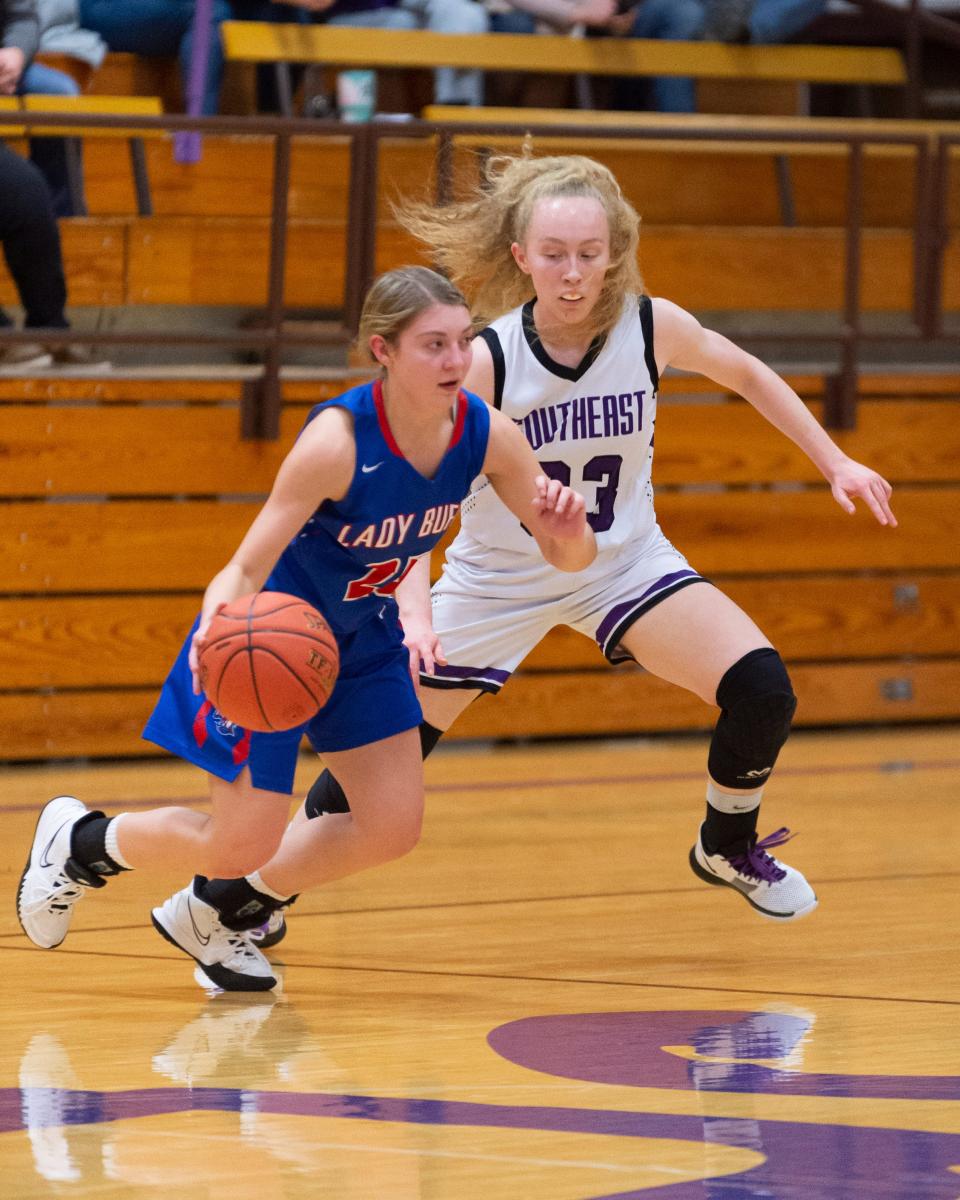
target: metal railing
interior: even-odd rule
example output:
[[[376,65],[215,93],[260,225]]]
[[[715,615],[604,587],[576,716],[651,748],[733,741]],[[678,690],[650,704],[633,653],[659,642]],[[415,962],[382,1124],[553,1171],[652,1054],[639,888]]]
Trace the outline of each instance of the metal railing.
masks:
[[[278,437],[281,401],[280,372],[284,348],[323,343],[349,343],[354,335],[364,295],[375,274],[379,149],[382,140],[435,138],[437,198],[442,202],[451,194],[455,143],[464,137],[486,139],[530,133],[555,139],[563,133],[556,125],[463,123],[452,126],[416,120],[350,124],[331,120],[249,117],[176,117],[136,118],[136,129],[218,135],[241,134],[273,137],[274,143],[266,313],[263,327],[232,333],[208,333],[197,330],[160,330],[149,332],[84,332],[79,338],[87,343],[114,345],[180,345],[263,351],[260,375],[246,381],[241,406],[241,437],[268,440]],[[597,140],[634,138],[650,141],[839,144],[849,149],[842,304],[835,332],[791,333],[772,327],[749,332],[750,341],[834,343],[839,349],[839,369],[828,379],[825,420],[833,428],[852,427],[855,420],[858,366],[863,345],[871,341],[921,343],[943,336],[943,265],[948,236],[949,166],[951,151],[960,145],[960,133],[948,134],[849,132],[729,130],[715,131],[657,124],[570,131]],[[340,322],[322,334],[284,327],[284,287],[292,138],[332,136],[351,142],[344,295]],[[899,333],[874,333],[864,328],[859,275],[862,263],[864,155],[869,145],[902,146],[915,150],[912,308],[909,328]],[[17,126],[75,127],[131,128],[131,120],[126,117],[17,113]],[[79,340],[76,331],[35,329],[0,333],[0,343],[38,341],[57,346]]]

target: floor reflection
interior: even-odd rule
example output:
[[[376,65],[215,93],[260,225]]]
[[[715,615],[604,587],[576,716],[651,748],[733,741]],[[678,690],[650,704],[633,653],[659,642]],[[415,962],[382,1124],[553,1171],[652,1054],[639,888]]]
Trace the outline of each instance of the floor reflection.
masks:
[[[54,1186],[90,1190],[120,1182],[138,1196],[166,1195],[187,1169],[203,1180],[202,1155],[217,1155],[216,1178],[223,1179],[225,1146],[231,1175],[257,1182],[265,1199],[327,1194],[418,1200],[430,1195],[470,1195],[441,1186],[453,1161],[477,1171],[560,1170],[564,1186],[528,1194],[575,1200],[827,1200],[956,1200],[960,1136],[823,1123],[547,1105],[490,1104],[427,1098],[292,1090],[298,1056],[323,1054],[322,1038],[284,996],[221,996],[213,999],[145,1055],[159,1086],[110,1091],[84,1089],[61,1032],[37,1031],[21,1055],[18,1088],[0,1089],[0,1132],[26,1132],[36,1178]],[[802,1076],[802,1046],[811,1034],[813,1016],[795,1009],[788,1012],[630,1013],[579,1014],[579,1039],[573,1017],[514,1022],[491,1032],[490,1045],[540,1072],[549,1055],[606,1083],[628,1071],[645,1087],[743,1091],[745,1069]],[[678,1047],[715,1061],[688,1061],[672,1051]],[[618,1186],[598,1189],[598,1176]],[[358,1156],[366,1172],[356,1178]],[[602,1026],[607,1037],[590,1041]]]

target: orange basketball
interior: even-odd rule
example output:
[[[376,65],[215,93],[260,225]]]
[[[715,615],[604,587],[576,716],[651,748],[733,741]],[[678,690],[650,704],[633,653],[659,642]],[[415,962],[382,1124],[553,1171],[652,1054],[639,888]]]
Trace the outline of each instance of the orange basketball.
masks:
[[[199,675],[202,688],[214,707],[228,720],[245,729],[266,733],[289,729],[308,721],[326,703],[335,685],[339,667],[338,646],[324,617],[301,598],[283,593],[266,592],[240,597],[213,618],[199,655]]]

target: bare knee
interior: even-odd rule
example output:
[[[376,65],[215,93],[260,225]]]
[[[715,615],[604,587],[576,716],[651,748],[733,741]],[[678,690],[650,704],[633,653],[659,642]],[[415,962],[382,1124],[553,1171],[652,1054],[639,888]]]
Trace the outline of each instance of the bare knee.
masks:
[[[247,875],[257,870],[271,859],[279,847],[281,834],[275,837],[263,836],[229,840],[210,839],[203,856],[205,865],[202,872],[211,878],[231,879]]]
[[[384,854],[383,861],[389,861],[403,857],[413,851],[420,841],[422,830],[422,809],[414,813],[400,815],[380,831],[378,839]]]
[[[420,807],[410,811],[393,811],[387,817],[382,814],[374,821],[358,820],[357,813],[353,814],[354,826],[367,845],[368,861],[382,864],[403,857],[411,852],[418,844],[421,836],[423,811]]]

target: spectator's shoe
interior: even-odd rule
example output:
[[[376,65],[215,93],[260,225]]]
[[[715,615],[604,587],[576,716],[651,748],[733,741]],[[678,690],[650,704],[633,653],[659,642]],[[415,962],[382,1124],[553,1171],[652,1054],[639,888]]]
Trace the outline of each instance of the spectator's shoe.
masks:
[[[52,354],[41,345],[33,343],[18,343],[4,346],[0,346],[0,368],[7,367],[22,369],[37,369],[49,367],[52,361]]]
[[[705,7],[705,17],[702,35],[702,40],[731,43],[745,43],[750,40],[749,27],[749,20],[753,6],[753,0],[707,0]]]
[[[81,801],[71,796],[58,796],[48,802],[39,816],[30,855],[20,881],[17,898],[17,915],[25,934],[37,945],[43,948],[55,948],[62,943],[68,932],[75,903],[83,897],[85,888],[99,888],[105,885],[105,880],[71,858],[71,840],[74,827],[89,811]]]
[[[58,366],[93,369],[108,369],[112,366],[102,349],[80,344],[72,343],[49,347],[53,365]]]
[[[224,991],[269,991],[278,984],[270,964],[246,933],[230,930],[223,925],[215,908],[198,898],[191,883],[152,911],[152,921],[158,932],[169,942],[194,959],[206,980]]]
[[[267,950],[279,944],[286,936],[287,928],[283,912],[277,909],[263,924],[248,931],[248,935],[260,950]]]
[[[813,911],[818,902],[816,895],[801,873],[774,858],[768,851],[785,843],[791,836],[789,830],[783,827],[759,842],[755,833],[746,844],[739,845],[734,853],[706,853],[702,843],[702,831],[689,855],[690,867],[699,878],[710,884],[730,887],[742,894],[749,904],[764,916],[784,920],[798,919]]]

